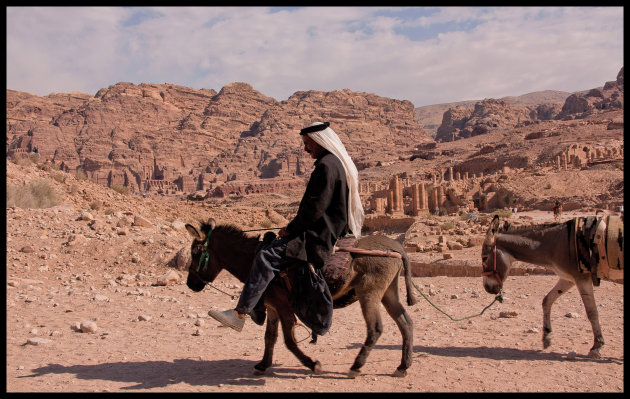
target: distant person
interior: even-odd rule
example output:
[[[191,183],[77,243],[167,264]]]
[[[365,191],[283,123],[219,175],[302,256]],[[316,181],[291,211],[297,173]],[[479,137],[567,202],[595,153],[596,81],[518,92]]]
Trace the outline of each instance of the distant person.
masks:
[[[560,201],[556,201],[554,206],[553,209],[553,213],[554,219],[559,220],[562,214],[562,204]]]

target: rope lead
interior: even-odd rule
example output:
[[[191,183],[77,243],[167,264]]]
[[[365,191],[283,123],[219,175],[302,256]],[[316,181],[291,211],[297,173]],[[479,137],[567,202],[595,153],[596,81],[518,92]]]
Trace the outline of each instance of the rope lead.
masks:
[[[471,318],[480,316],[497,301],[503,303],[503,298],[500,292],[497,296],[496,296],[492,303],[485,307],[479,314],[468,316],[462,318],[456,319],[449,315],[434,304],[430,301],[427,297],[416,285],[412,280],[413,285],[416,289],[433,307],[445,315],[453,321],[460,321]]]

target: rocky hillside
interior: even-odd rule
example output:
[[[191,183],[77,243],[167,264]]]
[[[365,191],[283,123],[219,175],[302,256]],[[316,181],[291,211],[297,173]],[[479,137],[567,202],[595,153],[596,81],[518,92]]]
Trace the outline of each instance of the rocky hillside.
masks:
[[[449,109],[444,113],[441,125],[436,130],[435,141],[451,141],[487,133],[492,129],[503,128],[517,128],[550,120],[562,120],[581,119],[605,110],[618,109],[623,109],[623,66],[614,81],[606,82],[603,88],[597,88],[584,92],[569,95],[561,106],[559,103],[543,103],[527,105],[514,104],[503,100],[487,99],[476,103],[473,109],[461,105]],[[532,101],[534,96],[529,96],[527,101]]]
[[[427,132],[430,136],[435,137],[437,130],[442,123],[443,117],[445,112],[452,108],[460,107],[465,108],[474,108],[476,104],[481,100],[469,100],[449,103],[429,105],[415,108],[415,117],[418,122]],[[557,104],[562,105],[571,94],[567,92],[551,90],[545,90],[543,91],[533,92],[518,96],[511,96],[503,97],[499,99],[510,105],[526,105]]]
[[[37,147],[40,156],[65,171],[81,173],[94,182],[108,186],[124,186],[135,192],[154,191],[164,194],[189,193],[199,190],[210,192],[226,182],[251,181],[260,178],[303,178],[313,164],[301,150],[299,129],[315,121],[328,120],[340,135],[358,164],[375,152],[372,143],[379,142],[387,145],[378,149],[380,157],[394,158],[400,153],[412,150],[414,145],[432,140],[414,120],[412,103],[346,90],[323,92],[317,91],[297,92],[285,101],[279,102],[255,90],[248,83],[232,83],[218,91],[202,89],[198,90],[172,84],[143,84],[119,83],[98,91],[94,97],[84,94],[54,94],[43,97],[7,90],[7,151],[9,155],[29,152]]]

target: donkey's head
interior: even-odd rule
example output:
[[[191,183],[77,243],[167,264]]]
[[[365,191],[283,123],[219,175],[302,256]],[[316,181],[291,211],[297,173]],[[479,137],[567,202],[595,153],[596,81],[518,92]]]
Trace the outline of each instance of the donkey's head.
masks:
[[[502,291],[503,282],[507,276],[508,271],[510,264],[510,257],[501,250],[497,248],[497,236],[500,232],[508,230],[509,226],[507,220],[501,227],[499,216],[495,215],[489,226],[482,248],[481,257],[482,255],[482,266],[483,284],[486,291],[493,294],[498,294]]]
[[[184,225],[193,239],[191,246],[191,261],[187,281],[187,286],[193,291],[198,292],[202,290],[206,284],[213,281],[221,270],[215,266],[212,241],[210,238],[215,227],[215,221],[211,217],[206,223],[202,223],[200,230],[189,224]]]

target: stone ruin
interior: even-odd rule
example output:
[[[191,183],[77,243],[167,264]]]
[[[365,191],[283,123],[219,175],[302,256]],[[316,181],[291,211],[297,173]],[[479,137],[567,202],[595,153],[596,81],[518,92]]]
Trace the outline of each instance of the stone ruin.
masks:
[[[403,217],[407,215],[416,216],[445,212],[450,214],[460,211],[489,211],[511,206],[509,195],[495,191],[494,186],[485,181],[483,172],[472,173],[466,170],[457,170],[456,165],[426,174],[421,182],[412,182],[409,177],[392,176],[388,182],[361,182],[360,193],[368,201],[364,205],[366,212],[375,215],[385,215],[395,218]],[[564,170],[571,168],[581,169],[600,163],[618,162],[623,160],[624,150],[623,141],[612,141],[607,143],[592,145],[573,144],[556,156],[556,160],[533,165],[534,171],[547,169]],[[500,178],[507,178],[507,174],[519,172],[504,165],[500,170],[490,173],[494,175],[500,174]]]

